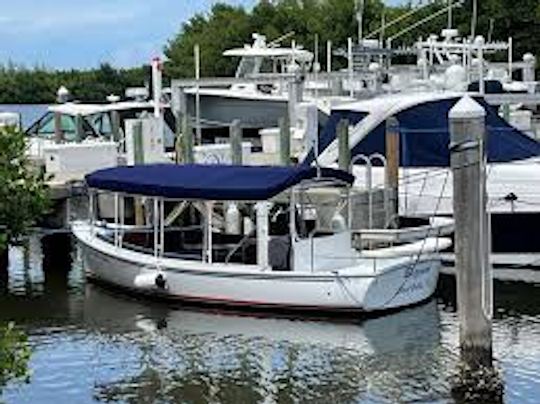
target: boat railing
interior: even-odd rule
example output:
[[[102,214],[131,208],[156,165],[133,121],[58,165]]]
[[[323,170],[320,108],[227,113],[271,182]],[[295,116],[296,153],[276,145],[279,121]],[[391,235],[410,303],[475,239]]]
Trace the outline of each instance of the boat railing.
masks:
[[[252,228],[249,232],[245,234],[243,238],[232,248],[226,256],[224,261],[226,265],[227,264],[229,263],[231,258],[233,257],[236,252],[238,252],[241,247],[245,244],[246,244],[249,239],[254,235],[256,228]]]
[[[373,169],[374,163],[379,162],[382,166],[384,171],[386,172],[387,166],[387,160],[381,153],[375,153],[369,156],[362,154],[357,155],[351,159],[350,166],[349,165],[351,173],[353,166],[360,162],[363,162],[366,168],[365,173],[365,192],[367,193],[368,201],[368,228],[372,230],[374,223],[374,204],[373,197],[374,193],[373,182]],[[383,192],[383,203],[385,215],[385,228],[395,219],[392,217],[389,209],[390,205],[390,189],[385,185]],[[352,217],[352,212],[349,213]],[[349,204],[350,207],[353,204]]]

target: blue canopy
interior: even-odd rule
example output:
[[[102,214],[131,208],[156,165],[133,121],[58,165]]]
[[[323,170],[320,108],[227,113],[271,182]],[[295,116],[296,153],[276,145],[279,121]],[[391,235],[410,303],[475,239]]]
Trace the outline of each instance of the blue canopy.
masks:
[[[420,103],[400,112],[396,116],[399,122],[400,132],[400,165],[404,167],[444,167],[449,166],[450,159],[449,150],[449,131],[448,114],[450,109],[459,101],[459,96]],[[540,143],[510,125],[498,115],[496,110],[481,97],[473,97],[486,109],[486,128],[488,133],[487,150],[488,162],[505,162],[524,159],[540,155]],[[331,115],[325,127],[320,134],[319,149],[319,154],[335,139],[337,123],[342,119],[348,119],[351,125],[355,125],[367,116],[367,112],[344,110],[335,110]],[[370,155],[374,153],[380,153],[385,155],[385,123],[383,122],[352,148],[351,152],[352,156],[359,154]],[[309,164],[315,159],[311,152],[303,163]]]
[[[313,167],[245,166],[225,165],[196,165],[151,164],[153,165],[122,166],[100,170],[86,176],[86,181],[89,187],[116,192],[120,192],[137,195],[152,196],[180,199],[218,200],[267,200],[304,180],[314,179],[318,177],[317,169]],[[354,177],[345,171],[325,168],[320,170],[321,178],[326,179],[339,180],[351,185],[354,181]]]

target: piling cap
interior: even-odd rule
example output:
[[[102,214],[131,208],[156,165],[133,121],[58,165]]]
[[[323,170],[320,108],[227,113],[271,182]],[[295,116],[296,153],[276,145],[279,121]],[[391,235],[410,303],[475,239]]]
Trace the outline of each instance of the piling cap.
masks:
[[[450,109],[449,114],[449,119],[457,119],[476,118],[485,117],[486,113],[485,109],[476,101],[468,95],[465,95]]]

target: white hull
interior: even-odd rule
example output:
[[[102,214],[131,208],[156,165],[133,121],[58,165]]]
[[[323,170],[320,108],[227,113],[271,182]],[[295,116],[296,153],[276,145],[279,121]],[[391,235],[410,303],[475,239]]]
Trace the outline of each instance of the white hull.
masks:
[[[305,272],[281,272],[262,269],[254,265],[207,263],[168,258],[157,259],[150,255],[114,246],[92,234],[90,226],[78,223],[72,230],[82,248],[83,264],[89,278],[138,293],[169,299],[212,304],[293,310],[338,311],[365,311],[388,310],[418,303],[430,297],[435,291],[441,262],[436,256],[427,255],[392,258],[362,259],[354,266],[333,271]],[[164,274],[167,286],[164,290],[152,285],[144,287],[137,285],[136,278],[144,274],[154,275]]]

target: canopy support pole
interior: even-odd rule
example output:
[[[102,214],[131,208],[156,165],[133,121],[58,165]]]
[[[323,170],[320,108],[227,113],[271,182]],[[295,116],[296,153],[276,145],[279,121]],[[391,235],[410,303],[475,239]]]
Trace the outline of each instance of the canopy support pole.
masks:
[[[267,269],[269,265],[269,255],[268,251],[269,239],[269,218],[268,220],[269,203],[266,201],[261,201],[256,204],[256,221],[257,243],[257,264],[264,269]]]
[[[114,243],[115,247],[119,247],[119,196],[117,192],[115,192],[114,195]]]
[[[88,213],[89,219],[91,226],[91,234],[94,235],[95,229],[95,194],[94,190],[90,189],[89,192],[89,206]]]
[[[203,246],[204,250],[203,257],[203,261],[211,264],[213,262],[212,249],[213,251],[212,227],[213,203],[214,202],[208,201],[205,204],[206,210],[205,215],[205,221],[206,225],[204,229],[203,236]]]
[[[158,233],[160,232],[158,231],[159,213],[158,211],[159,207],[158,198],[156,197],[154,198],[153,199],[153,222],[154,244],[154,256],[157,261],[158,256],[159,244]]]

